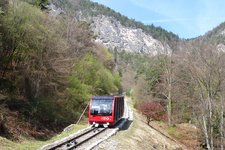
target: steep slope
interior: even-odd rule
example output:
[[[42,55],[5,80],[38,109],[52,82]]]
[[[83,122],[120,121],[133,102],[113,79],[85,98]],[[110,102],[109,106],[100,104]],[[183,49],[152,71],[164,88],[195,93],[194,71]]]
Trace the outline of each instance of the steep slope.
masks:
[[[27,0],[4,0],[7,5],[3,5],[1,0],[0,6],[4,11],[4,15],[0,15],[0,117],[0,136],[18,139],[22,136],[44,137],[47,129],[54,131],[58,131],[79,119],[79,117],[88,103],[90,95],[108,95],[116,93],[120,90],[120,76],[115,68],[113,57],[105,48],[94,42],[92,31],[87,23],[74,20],[66,14],[61,16],[53,15],[49,14],[47,10],[41,10],[41,6],[34,0],[27,2]]]
[[[218,38],[216,39],[220,38],[224,38],[225,36],[225,22],[222,23],[207,33],[205,34],[207,35],[202,36],[209,39],[213,39]]]
[[[223,52],[225,52],[225,22],[222,23],[213,29],[207,32],[205,35],[197,37],[192,39],[188,39],[181,42],[180,41],[180,45],[177,45],[177,49],[179,46],[179,48],[182,52],[183,53],[187,53],[191,51],[192,50],[196,49],[200,49],[204,47],[213,47],[214,51]]]
[[[93,30],[96,36],[96,41],[104,45],[110,49],[124,50],[128,52],[143,53],[154,55],[158,53],[165,53],[173,43],[179,41],[179,37],[178,36],[159,27],[155,27],[154,25],[145,25],[142,23],[126,17],[105,6],[87,0],[79,1],[81,0],[74,1],[76,2],[70,1],[65,2],[58,0],[52,0],[53,4],[63,9],[66,13],[70,13],[75,16],[76,20],[86,21],[90,23]]]
[[[97,36],[96,41],[99,43],[104,44],[107,48],[112,49],[124,50],[128,52],[134,52],[151,54],[155,55],[160,52],[162,53],[166,50],[165,49],[164,45],[159,41],[155,39],[151,36],[145,33],[142,29],[138,28],[137,29],[123,26],[120,22],[111,17],[102,16],[98,16],[93,18],[92,29],[93,27],[94,32]]]
[[[215,45],[217,51],[221,52],[225,52],[225,22],[222,23],[204,35],[204,36],[197,39],[194,41],[203,41],[205,43],[211,44]]]
[[[60,0],[50,0],[56,6],[55,10],[59,9],[62,13],[69,14],[78,20],[83,21],[90,23],[92,29],[96,36],[96,41],[104,45],[108,48],[112,50],[116,48],[118,50],[124,50],[128,52],[133,52],[150,54],[155,55],[155,54],[167,51],[168,49],[176,51],[185,51],[194,45],[200,41],[219,43],[223,43],[223,38],[225,34],[224,23],[222,23],[217,27],[207,33],[203,36],[198,37],[191,39],[181,39],[175,34],[159,27],[155,27],[154,25],[146,25],[142,23],[129,18],[105,6],[89,0],[70,0],[66,1]]]

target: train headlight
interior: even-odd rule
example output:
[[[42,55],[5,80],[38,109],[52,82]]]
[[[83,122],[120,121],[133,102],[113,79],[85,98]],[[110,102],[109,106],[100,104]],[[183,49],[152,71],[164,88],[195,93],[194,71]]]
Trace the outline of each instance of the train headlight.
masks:
[[[94,126],[97,127],[100,125],[97,123],[95,123]]]

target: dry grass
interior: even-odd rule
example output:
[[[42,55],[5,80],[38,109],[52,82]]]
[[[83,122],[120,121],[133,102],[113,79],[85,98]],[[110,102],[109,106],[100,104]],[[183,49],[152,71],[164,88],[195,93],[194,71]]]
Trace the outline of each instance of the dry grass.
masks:
[[[76,132],[81,129],[87,127],[86,125],[74,125],[71,130],[67,131],[55,136],[52,138],[46,141],[42,141],[38,140],[30,139],[25,138],[19,142],[14,142],[9,140],[5,138],[0,137],[0,150],[35,150],[49,143],[51,143],[55,141],[63,138],[66,137],[71,134]]]
[[[120,150],[126,150],[124,149],[133,150],[152,150],[173,149],[183,149],[187,148],[181,144],[170,139],[168,134],[167,133],[168,137],[162,134],[156,130],[146,124],[145,120],[146,120],[144,116],[140,115],[134,108],[132,108],[134,113],[134,120],[130,126],[127,130],[122,130],[115,135],[115,136],[99,145],[99,147],[95,149],[106,150],[115,150],[113,149]],[[132,101],[128,101],[129,105],[133,106],[133,102]],[[162,133],[166,132],[166,130],[162,129]]]
[[[200,144],[201,144],[199,140],[200,131],[194,126],[190,124],[184,123],[182,124],[180,124],[176,125],[176,129],[179,134],[179,141],[184,144],[191,149],[195,150],[199,150],[201,149]]]
[[[190,150],[201,150],[199,138],[199,129],[197,129],[194,125],[186,123],[178,124],[174,125],[176,126],[169,127],[166,123],[160,122],[152,122],[151,125],[156,129],[164,134],[170,138],[171,138],[184,145]]]

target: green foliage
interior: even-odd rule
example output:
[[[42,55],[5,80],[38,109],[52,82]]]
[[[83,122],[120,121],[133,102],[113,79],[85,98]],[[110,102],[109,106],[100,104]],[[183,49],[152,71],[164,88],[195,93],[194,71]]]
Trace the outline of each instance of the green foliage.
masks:
[[[0,3],[0,10],[5,11],[7,9],[9,1],[7,0],[1,0]]]
[[[10,59],[26,59],[28,58],[26,54],[34,51],[38,53],[42,50],[43,46],[44,38],[46,34],[44,26],[39,23],[43,21],[43,14],[37,8],[33,7],[26,3],[19,3],[17,7],[15,7],[9,8],[8,12],[4,18],[3,24],[5,33],[4,34],[4,40],[9,47],[10,45],[9,51],[11,51],[12,55],[10,55]],[[29,12],[31,13],[26,13]]]
[[[19,72],[23,72],[23,74],[18,74],[17,80],[21,80],[18,85],[14,85],[20,88],[22,84],[25,89],[26,97],[33,98],[39,94],[34,92],[37,87],[43,88],[43,85],[39,87],[39,82],[48,82],[46,79],[52,75],[54,71],[46,70],[51,66],[48,58],[50,54],[55,53],[63,46],[64,41],[56,34],[52,25],[53,23],[56,27],[58,25],[48,18],[46,18],[44,13],[37,8],[24,2],[18,2],[17,4],[9,8],[6,14],[3,19],[3,49],[1,62],[1,70],[5,71],[11,67],[17,68]],[[50,28],[49,29],[45,23],[47,23]],[[55,55],[51,55],[52,57],[56,57],[56,53]],[[21,94],[22,88],[18,94]],[[20,83],[24,82],[24,84]]]
[[[71,97],[69,98],[74,100],[73,101],[81,102],[87,100],[88,100],[91,95],[90,94],[90,87],[89,87],[85,84],[80,81],[77,77],[72,75],[69,80],[70,84],[69,83],[68,92],[72,95],[70,95]]]
[[[182,138],[181,137],[181,133],[180,135],[178,131],[177,133],[177,129],[176,126],[171,126],[173,127],[169,127],[167,130],[168,133],[173,136],[177,138],[178,139]]]
[[[23,0],[31,4],[41,8],[41,9],[45,9],[46,7],[45,6],[50,2],[47,0]]]
[[[116,93],[117,90],[120,85],[120,78],[117,73],[114,77],[110,70],[104,67],[104,65],[96,59],[93,55],[89,54],[88,54],[81,58],[75,66],[73,72],[72,71],[72,76],[76,77],[79,80],[84,84],[88,86],[90,89],[91,94],[104,95],[113,94],[111,93]]]
[[[116,87],[120,87],[121,85],[121,77],[119,73],[120,72],[114,73],[113,77],[114,75],[114,84]]]
[[[1,7],[0,8],[0,15],[2,15],[4,13]]]
[[[131,87],[126,93],[127,96],[130,97],[131,97],[133,93],[133,89]]]
[[[163,71],[163,66],[164,64],[163,59],[160,58],[160,56],[152,57],[145,55],[138,54],[132,53],[128,53],[124,51],[123,50],[120,54],[119,52],[119,59],[126,64],[129,64],[136,72],[136,80],[139,78],[144,78],[147,84],[146,83],[146,87],[143,87],[143,91],[146,91],[149,95],[152,91],[154,94],[154,89],[156,86],[160,81],[161,75],[164,70]]]
[[[3,39],[2,34],[2,16],[3,12],[1,6],[0,9],[0,52],[1,52],[3,48],[2,45],[2,37]]]
[[[115,80],[111,72],[107,69],[103,69],[99,70],[97,74],[98,78],[95,84],[96,86],[96,93],[98,93],[100,95],[112,95],[112,93],[116,93],[118,90],[118,89],[115,84]]]
[[[39,120],[44,123],[52,122],[52,123],[48,125],[54,124],[56,124],[61,121],[58,120],[63,118],[60,117],[56,115],[61,113],[57,112],[58,111],[60,111],[58,107],[57,109],[57,104],[54,100],[49,97],[40,97],[36,99],[36,105],[33,104],[32,113],[33,113],[33,117],[34,117],[38,120]]]
[[[70,120],[72,121],[75,120],[71,118],[78,118],[81,113],[83,110],[81,106],[87,104],[88,104],[89,99],[91,95],[90,88],[89,86],[81,82],[76,76],[72,75],[69,78],[69,85],[67,88],[66,92],[68,96],[67,97],[67,101],[64,108],[66,110],[67,114],[66,113],[62,116],[71,116],[66,118],[69,118],[66,120]]]
[[[68,16],[54,18],[47,15],[31,2],[44,2],[42,1],[32,1],[22,2],[18,0],[14,5],[10,5],[3,16],[0,19],[1,28],[0,33],[0,75],[5,78],[1,80],[0,90],[8,93],[13,100],[6,104],[6,107],[12,107],[21,113],[21,117],[28,121],[41,123],[45,126],[54,128],[63,127],[77,120],[84,108],[83,107],[88,103],[90,95],[107,95],[117,93],[118,89],[121,88],[120,81],[121,81],[119,73],[113,70],[114,67],[112,55],[105,48],[101,48],[93,43],[93,34],[88,23],[84,22],[77,22],[73,20]],[[14,108],[21,100],[25,102]]]
[[[81,104],[82,103],[75,101],[77,100],[76,98],[72,99],[62,100],[64,99],[57,99],[49,97],[40,97],[36,100],[37,102],[35,109],[33,106],[32,111],[37,110],[34,113],[33,117],[37,120],[44,124],[47,124],[47,127],[55,128],[62,127],[65,125],[72,123],[73,123],[77,120],[74,119],[78,118],[82,111],[80,106]]]

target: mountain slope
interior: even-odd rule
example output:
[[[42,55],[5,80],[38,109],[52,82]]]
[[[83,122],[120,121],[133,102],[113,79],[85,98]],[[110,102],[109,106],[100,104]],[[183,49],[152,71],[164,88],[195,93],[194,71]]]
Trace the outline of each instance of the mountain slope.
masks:
[[[120,22],[111,17],[102,16],[98,16],[93,18],[92,29],[93,27],[94,32],[97,36],[97,37],[96,41],[103,44],[110,49],[115,49],[124,50],[128,52],[135,52],[151,54],[155,55],[160,52],[163,52],[165,48],[161,42],[155,39],[151,36],[147,34],[141,29],[137,28],[138,29],[123,26]]]
[[[75,16],[76,20],[83,20],[89,22],[96,36],[96,41],[104,45],[110,49],[124,50],[128,52],[132,52],[145,53],[153,55],[157,54],[162,52],[175,42],[180,41],[178,36],[159,27],[155,27],[154,25],[145,25],[142,23],[126,17],[105,6],[92,2],[88,0],[84,0],[82,1],[78,0],[74,2],[70,0],[66,2],[59,0],[52,0],[53,4],[54,4],[58,7],[62,8],[66,13],[70,13]]]

